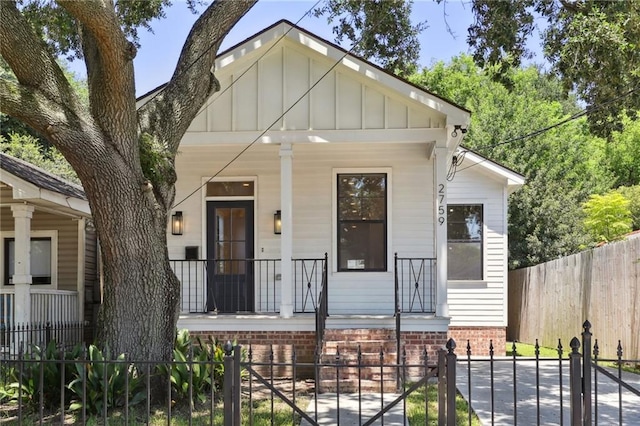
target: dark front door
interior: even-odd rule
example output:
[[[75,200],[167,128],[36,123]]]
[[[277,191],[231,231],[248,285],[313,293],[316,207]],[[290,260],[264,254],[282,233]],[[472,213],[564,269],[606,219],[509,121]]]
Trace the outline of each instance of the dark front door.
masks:
[[[254,219],[253,201],[207,201],[207,227],[208,287],[208,310],[226,313],[254,310],[254,282],[253,275],[254,267],[253,263],[254,251],[254,231],[253,227]]]

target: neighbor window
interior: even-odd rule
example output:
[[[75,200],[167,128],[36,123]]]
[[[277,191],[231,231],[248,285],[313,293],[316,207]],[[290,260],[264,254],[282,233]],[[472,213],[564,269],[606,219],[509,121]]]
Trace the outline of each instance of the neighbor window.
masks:
[[[32,284],[37,285],[52,285],[52,239],[48,237],[40,237],[38,238],[31,238],[30,247],[31,256],[30,263],[30,271],[32,278]],[[15,272],[15,238],[6,238],[4,241],[4,251],[5,279],[4,283],[7,285],[13,285],[12,278]]]
[[[387,267],[386,251],[387,223],[387,175],[383,173],[369,173],[365,174],[337,174],[337,205],[338,271],[386,271]]]
[[[450,205],[448,207],[447,223],[448,247],[448,280],[483,280],[483,208],[482,204],[466,205]]]

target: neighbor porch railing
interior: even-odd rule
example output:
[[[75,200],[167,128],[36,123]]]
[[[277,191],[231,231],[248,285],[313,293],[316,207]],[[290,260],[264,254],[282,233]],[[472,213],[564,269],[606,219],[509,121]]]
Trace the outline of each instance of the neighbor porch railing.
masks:
[[[30,322],[35,324],[54,323],[69,323],[81,321],[81,316],[78,295],[77,291],[46,289],[40,289],[31,287],[30,292],[31,310]],[[4,288],[0,290],[0,324],[7,326],[15,326],[15,297],[13,288]]]
[[[219,288],[225,288],[243,295],[252,293],[253,297],[242,299],[234,311],[245,312],[279,313],[281,294],[281,271],[282,263],[280,259],[245,259],[237,260],[215,259],[199,259],[197,260],[171,260],[170,264],[181,284],[181,311],[187,313],[203,313],[215,311],[219,303],[212,291],[212,283],[217,281]],[[293,259],[294,313],[314,313],[317,307],[327,259],[319,258]]]

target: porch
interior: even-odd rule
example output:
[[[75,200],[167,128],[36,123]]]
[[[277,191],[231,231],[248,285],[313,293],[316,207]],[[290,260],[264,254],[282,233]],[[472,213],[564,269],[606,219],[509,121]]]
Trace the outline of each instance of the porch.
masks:
[[[321,258],[292,259],[291,283],[282,282],[282,259],[220,259],[170,260],[171,266],[181,283],[181,314],[202,318],[211,314],[256,314],[279,315],[283,291],[292,293],[294,315],[315,314],[320,307],[322,296],[326,297],[327,314],[331,314],[331,285],[336,276],[328,270],[328,255]],[[403,258],[395,254],[392,278],[388,283],[389,297],[385,311],[392,315],[398,313],[424,315],[436,315],[436,260],[432,258]],[[371,311],[363,315],[379,316],[382,312]],[[351,296],[355,301],[361,295],[354,292]]]

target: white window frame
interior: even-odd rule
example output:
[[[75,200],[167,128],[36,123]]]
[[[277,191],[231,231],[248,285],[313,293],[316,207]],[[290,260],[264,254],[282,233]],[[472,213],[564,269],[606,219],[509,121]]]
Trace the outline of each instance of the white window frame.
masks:
[[[336,168],[332,169],[332,217],[331,221],[332,227],[332,260],[331,271],[335,274],[356,274],[361,277],[365,274],[365,276],[370,276],[374,274],[386,274],[393,271],[393,247],[392,243],[393,239],[392,232],[393,217],[392,213],[393,184],[391,167],[376,167],[374,168]],[[338,234],[337,230],[338,222],[338,204],[337,200],[338,194],[337,187],[339,174],[386,174],[386,207],[387,211],[386,220],[386,264],[387,266],[385,271],[369,271],[365,272],[351,271],[338,271]]]
[[[449,205],[463,206],[462,205],[482,205],[482,236],[481,253],[482,263],[481,267],[482,273],[482,278],[477,280],[458,280],[449,278],[449,272],[447,268],[447,282],[466,283],[464,282],[473,283],[482,283],[487,282],[487,227],[486,222],[487,200],[468,200],[450,199],[447,199],[447,214]],[[447,231],[447,248],[449,242],[448,229]],[[448,227],[448,220],[447,225]]]
[[[42,284],[34,285],[34,288],[43,289],[57,289],[58,283],[58,230],[32,230],[30,233],[30,239],[35,238],[50,238],[51,242],[51,284]],[[5,288],[14,288],[14,285],[5,285],[7,271],[5,271],[5,239],[15,239],[15,232],[11,231],[12,232],[3,232],[0,244],[0,276],[1,278],[0,287]]]

